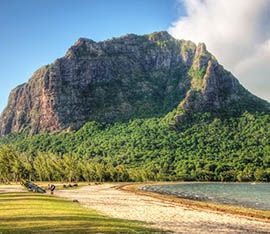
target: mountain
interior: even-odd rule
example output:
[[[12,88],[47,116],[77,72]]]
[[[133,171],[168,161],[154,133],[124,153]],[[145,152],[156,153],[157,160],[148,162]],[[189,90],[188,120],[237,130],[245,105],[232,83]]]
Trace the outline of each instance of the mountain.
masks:
[[[58,59],[54,62],[37,70],[28,82],[17,87],[10,94],[8,104],[0,118],[0,135],[29,130],[31,134],[46,132],[54,132],[76,130],[83,126],[87,121],[96,121],[102,123],[110,123],[138,118],[145,118],[166,116],[170,111],[170,123],[176,128],[186,121],[193,115],[199,113],[210,113],[214,116],[239,116],[246,111],[253,113],[258,112],[270,112],[270,104],[249,93],[230,72],[226,71],[208,51],[203,43],[196,45],[190,41],[176,40],[166,32],[158,32],[141,36],[130,34],[119,38],[98,42],[89,39],[81,38],[68,50],[64,57]]]
[[[259,181],[270,182],[270,104],[253,95],[245,89],[231,73],[225,70],[207,50],[203,42],[197,45],[189,41],[176,40],[165,31],[141,36],[132,34],[110,40],[99,42],[81,38],[68,50],[65,56],[35,72],[27,83],[19,86],[11,92],[7,106],[0,118],[0,181],[10,181],[16,178],[45,181],[77,180],[90,181],[132,181],[177,180],[220,181]]]

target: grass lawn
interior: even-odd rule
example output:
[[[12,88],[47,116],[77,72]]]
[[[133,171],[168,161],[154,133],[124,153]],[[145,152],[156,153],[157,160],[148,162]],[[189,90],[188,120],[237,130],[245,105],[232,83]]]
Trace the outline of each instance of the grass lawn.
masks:
[[[51,196],[29,193],[9,193],[7,194],[0,194],[0,234],[12,233],[46,233],[50,234],[57,233],[162,233],[162,232],[144,227],[142,223],[130,221],[111,218],[101,214],[93,210],[81,207],[78,203]]]

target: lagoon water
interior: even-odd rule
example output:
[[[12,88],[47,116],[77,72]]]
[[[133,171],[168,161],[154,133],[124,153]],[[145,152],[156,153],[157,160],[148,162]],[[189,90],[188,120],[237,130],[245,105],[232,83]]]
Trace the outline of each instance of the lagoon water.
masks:
[[[166,194],[170,194],[186,198],[216,202],[216,203],[229,204],[236,205],[264,210],[270,210],[270,184],[268,183],[208,183],[181,183],[177,184],[157,185],[141,187],[141,189],[149,191],[161,193]]]

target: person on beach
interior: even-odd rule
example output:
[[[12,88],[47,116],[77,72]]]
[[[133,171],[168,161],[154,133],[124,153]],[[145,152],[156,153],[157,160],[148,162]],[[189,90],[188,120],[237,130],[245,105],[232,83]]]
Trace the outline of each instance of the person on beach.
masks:
[[[55,187],[56,189],[55,185],[51,184],[48,184],[48,190],[52,191],[51,192],[51,195],[55,194],[54,193]]]

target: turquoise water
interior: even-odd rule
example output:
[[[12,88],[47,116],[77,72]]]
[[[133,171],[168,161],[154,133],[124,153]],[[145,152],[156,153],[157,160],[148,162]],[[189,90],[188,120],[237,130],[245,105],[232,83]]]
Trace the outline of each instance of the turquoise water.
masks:
[[[260,183],[256,184],[250,183],[178,183],[180,184],[156,185],[151,186],[147,186],[140,188],[143,190],[161,193],[166,194],[171,194],[180,197],[188,198],[198,200],[212,201],[217,203],[237,205],[245,207],[254,208],[264,210],[270,210],[270,183]]]

